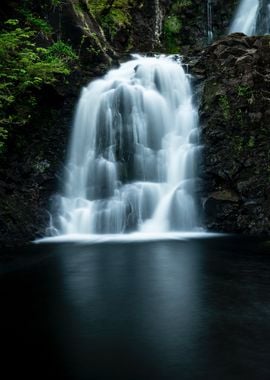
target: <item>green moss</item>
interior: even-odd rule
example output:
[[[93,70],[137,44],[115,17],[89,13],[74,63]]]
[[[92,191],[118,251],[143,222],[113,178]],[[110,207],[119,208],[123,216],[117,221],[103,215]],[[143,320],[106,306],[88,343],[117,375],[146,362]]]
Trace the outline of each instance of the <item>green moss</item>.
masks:
[[[243,151],[244,147],[244,140],[242,136],[234,136],[233,139],[233,150],[234,154],[238,157]]]
[[[87,3],[90,10],[96,17],[100,17],[99,16],[106,7],[107,1],[105,0],[88,0],[88,3]]]
[[[173,0],[170,9],[167,16],[164,21],[163,30],[164,43],[166,47],[166,50],[170,53],[178,53],[180,48],[181,41],[182,19],[183,11],[188,7],[192,6],[192,1],[188,0]]]
[[[51,3],[53,7],[58,7],[63,4],[63,0],[51,0]]]
[[[172,12],[174,13],[181,12],[183,9],[188,7],[192,5],[192,1],[190,0],[177,0],[173,2],[172,7]]]
[[[182,26],[181,21],[176,17],[178,16],[169,16],[165,19],[164,26],[164,35],[165,39],[166,47],[169,53],[175,53],[179,51],[179,48],[177,42],[177,36],[181,30]]]
[[[249,86],[239,85],[237,88],[237,93],[239,97],[243,97],[250,98],[252,94],[252,92]]]
[[[228,121],[230,118],[230,105],[228,97],[225,95],[221,95],[219,99],[219,104],[222,110],[223,115],[225,120]]]
[[[130,16],[131,2],[128,0],[115,0],[111,5],[105,0],[89,0],[88,5],[89,9],[96,18],[100,23],[106,34],[109,39],[113,39],[115,36],[121,29],[129,27],[131,23],[131,14]]]
[[[249,153],[249,150],[253,149],[255,146],[255,138],[254,136],[250,136],[249,138],[242,136],[234,136],[232,141],[232,145],[233,151],[236,157],[237,157],[244,152]]]
[[[165,21],[165,27],[166,31],[173,34],[175,33],[179,33],[181,29],[182,26],[180,20],[176,17],[178,16],[168,16]]]
[[[250,148],[250,149],[254,148],[255,144],[255,140],[254,136],[250,136],[248,143],[248,148]]]

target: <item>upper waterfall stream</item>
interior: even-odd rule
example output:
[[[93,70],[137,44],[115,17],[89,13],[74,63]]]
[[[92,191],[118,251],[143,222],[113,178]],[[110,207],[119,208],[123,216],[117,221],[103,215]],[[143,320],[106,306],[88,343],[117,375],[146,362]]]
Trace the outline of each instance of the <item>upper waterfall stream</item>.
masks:
[[[60,197],[60,212],[54,225],[56,234],[118,234],[135,231],[146,233],[159,233],[173,231],[194,231],[199,226],[195,192],[196,172],[196,159],[200,150],[198,143],[198,117],[197,110],[193,103],[193,97],[189,78],[179,61],[172,57],[144,57],[136,55],[133,60],[122,64],[118,69],[111,70],[103,79],[96,80],[83,90],[77,107],[68,161],[64,195]]]
[[[241,0],[235,16],[230,28],[230,33],[241,32],[247,35],[265,34],[269,34],[270,30],[270,0]]]
[[[213,22],[212,5],[212,0],[207,0],[207,36],[209,45],[211,42],[212,44],[213,38]]]

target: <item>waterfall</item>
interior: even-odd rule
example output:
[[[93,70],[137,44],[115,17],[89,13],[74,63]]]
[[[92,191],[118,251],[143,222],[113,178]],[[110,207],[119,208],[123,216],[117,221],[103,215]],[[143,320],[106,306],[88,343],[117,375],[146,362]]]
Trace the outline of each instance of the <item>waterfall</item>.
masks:
[[[242,0],[239,6],[234,19],[230,28],[230,33],[237,32],[241,32],[247,35],[254,35],[256,31],[256,22],[258,13],[259,5],[259,0]]]
[[[241,32],[247,35],[264,34],[268,34],[270,29],[270,0],[242,0],[239,6],[234,19],[230,28],[230,33],[237,32]]]
[[[159,233],[171,231],[194,231],[198,226],[198,213],[196,205],[196,160],[200,151],[198,143],[198,118],[197,109],[193,104],[192,93],[189,77],[184,71],[180,61],[173,57],[143,57],[136,54],[131,61],[121,64],[120,68],[112,70],[102,79],[96,80],[83,90],[77,107],[68,162],[64,195],[60,197],[60,212],[54,225],[57,234],[118,234],[135,231],[146,233]]]
[[[212,44],[213,38],[213,26],[212,9],[212,0],[207,0],[207,36],[209,45],[211,42]]]

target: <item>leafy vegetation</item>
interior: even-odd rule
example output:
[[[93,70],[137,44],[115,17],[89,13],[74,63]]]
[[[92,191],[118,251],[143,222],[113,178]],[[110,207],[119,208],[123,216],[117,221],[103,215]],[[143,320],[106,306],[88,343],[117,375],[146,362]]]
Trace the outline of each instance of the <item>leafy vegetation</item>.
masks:
[[[62,0],[51,0],[52,6],[56,7],[61,5],[62,4]]]
[[[104,0],[92,0],[88,2],[88,6],[90,10],[96,18],[101,24],[102,28],[105,30],[106,34],[112,38],[116,35],[118,31],[129,26],[131,21],[130,12],[131,2],[128,0],[116,0],[112,1]]]
[[[174,2],[172,6],[172,11],[175,13],[180,11],[184,8],[188,7],[192,5],[192,1],[190,0],[178,0],[174,1]]]
[[[49,85],[54,83],[62,77],[69,74],[71,65],[77,58],[71,47],[61,41],[52,43],[46,48],[37,46],[35,39],[37,35],[41,30],[45,33],[50,33],[50,29],[46,22],[40,19],[30,16],[28,12],[26,19],[26,23],[22,25],[17,19],[11,19],[5,22],[5,27],[0,33],[0,153],[4,150],[9,130],[11,127],[24,125],[30,121],[35,106],[37,102],[35,91],[39,89],[45,84]],[[30,22],[34,27],[29,27]]]
[[[255,144],[255,137],[254,136],[250,136],[249,139],[248,143],[248,147],[251,149],[254,148]]]
[[[245,97],[250,97],[251,93],[251,90],[249,86],[239,85],[237,88],[237,90],[238,96]]]
[[[167,48],[170,53],[177,53],[179,49],[176,39],[177,34],[180,32],[182,26],[180,21],[177,16],[169,16],[165,19],[164,26],[164,34]]]
[[[26,25],[30,27],[39,32],[42,32],[44,36],[48,37],[52,35],[53,30],[51,26],[49,25],[47,21],[40,17],[33,14],[29,9],[21,8],[20,13],[25,17],[25,21]]]
[[[164,22],[164,38],[167,51],[171,53],[179,53],[179,36],[182,29],[182,22],[181,18],[183,10],[193,4],[190,0],[174,0],[171,7],[170,11]]]

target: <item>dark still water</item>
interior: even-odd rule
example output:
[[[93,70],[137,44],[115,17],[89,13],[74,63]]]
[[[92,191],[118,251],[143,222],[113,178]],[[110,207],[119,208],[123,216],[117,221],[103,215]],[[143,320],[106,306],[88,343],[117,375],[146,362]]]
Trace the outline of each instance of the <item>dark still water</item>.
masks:
[[[15,254],[25,256],[24,260],[18,259],[1,264],[0,289],[1,300],[0,331],[1,342],[0,369],[2,379],[18,379],[22,377],[40,379],[135,379],[180,379],[184,380],[211,379],[270,379],[270,243],[256,240],[227,237],[216,238],[181,241],[87,245],[37,245]]]

